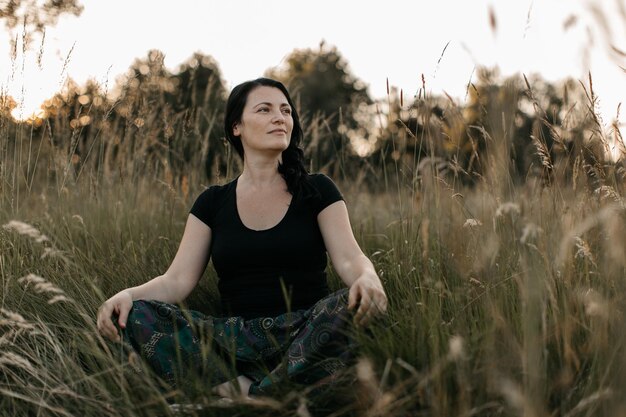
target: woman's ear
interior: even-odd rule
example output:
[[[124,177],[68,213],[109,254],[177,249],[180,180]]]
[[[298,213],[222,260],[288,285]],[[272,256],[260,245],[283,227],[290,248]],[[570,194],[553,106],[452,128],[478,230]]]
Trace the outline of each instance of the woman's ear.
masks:
[[[238,137],[236,136],[240,136],[239,125],[239,123],[235,123],[232,128],[233,136]]]

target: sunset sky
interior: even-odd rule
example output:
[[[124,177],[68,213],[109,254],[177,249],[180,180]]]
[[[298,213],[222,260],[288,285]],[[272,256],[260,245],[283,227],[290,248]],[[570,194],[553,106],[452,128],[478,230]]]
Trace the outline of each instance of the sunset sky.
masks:
[[[537,72],[552,81],[569,76],[586,81],[588,70],[592,73],[604,122],[610,124],[616,113],[617,104],[626,98],[626,71],[626,59],[619,51],[626,51],[626,17],[623,13],[624,0],[582,1],[560,0],[440,0],[436,1],[390,0],[383,2],[320,0],[313,2],[235,0],[221,1],[180,0],[175,3],[151,0],[83,0],[84,10],[80,17],[67,16],[47,31],[39,65],[40,38],[35,40],[25,55],[19,46],[16,60],[12,63],[8,30],[3,28],[0,34],[0,89],[24,103],[19,111],[23,117],[36,111],[42,101],[60,88],[69,76],[82,85],[89,77],[111,88],[118,76],[130,66],[135,58],[145,57],[149,48],[164,51],[166,65],[173,70],[196,51],[213,56],[219,64],[228,89],[240,82],[260,76],[268,68],[280,65],[286,55],[296,48],[318,47],[321,41],[336,47],[348,62],[352,73],[365,82],[374,99],[386,96],[386,79],[410,96],[418,91],[423,73],[430,93],[441,94],[443,90],[463,103],[467,84],[477,65],[498,65],[504,75]]]

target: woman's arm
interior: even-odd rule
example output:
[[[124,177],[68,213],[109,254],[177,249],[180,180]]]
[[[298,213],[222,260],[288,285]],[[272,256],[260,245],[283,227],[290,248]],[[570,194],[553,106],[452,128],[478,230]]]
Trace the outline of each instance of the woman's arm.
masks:
[[[366,324],[376,315],[385,312],[387,307],[387,298],[381,282],[371,262],[363,253],[355,239],[352,231],[346,206],[343,201],[337,201],[320,212],[318,216],[318,221],[325,245],[333,264],[334,268],[344,283],[350,288],[348,309],[353,309],[358,306],[354,319],[357,324],[362,325]]]
[[[211,241],[211,229],[204,223],[192,214],[190,214],[177,252],[170,266],[165,273],[141,285],[123,290],[108,299],[98,310],[97,324],[101,334],[113,340],[120,340],[116,329],[111,320],[112,313],[118,314],[118,322],[121,327],[125,327],[128,314],[132,306],[132,301],[140,299],[149,299],[172,303],[176,303],[184,300],[197,284],[205,269],[210,256],[209,250]]]
[[[141,285],[127,289],[131,293],[133,300],[144,299],[149,299],[172,303],[181,302],[190,294],[204,272],[210,257],[209,250],[211,238],[211,231],[209,227],[192,214],[189,214],[184,233],[177,252],[171,264],[165,273]]]

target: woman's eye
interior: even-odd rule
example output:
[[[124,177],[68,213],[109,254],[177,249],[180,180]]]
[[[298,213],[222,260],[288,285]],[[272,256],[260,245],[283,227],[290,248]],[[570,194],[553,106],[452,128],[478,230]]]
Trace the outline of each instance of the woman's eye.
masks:
[[[285,114],[291,114],[291,109],[285,108],[283,110],[284,115]]]
[[[261,108],[257,111],[260,112],[266,112],[270,110],[267,108]]]

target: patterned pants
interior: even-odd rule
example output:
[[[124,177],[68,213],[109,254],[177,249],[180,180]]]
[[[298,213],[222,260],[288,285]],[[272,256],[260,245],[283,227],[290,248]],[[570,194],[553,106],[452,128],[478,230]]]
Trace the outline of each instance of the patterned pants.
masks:
[[[158,376],[174,387],[184,385],[191,375],[199,375],[212,386],[229,380],[239,375],[245,375],[253,381],[250,391],[251,395],[268,395],[279,390],[280,384],[289,383],[303,384],[332,383],[339,371],[345,368],[352,358],[353,340],[350,335],[352,314],[347,309],[348,289],[342,289],[318,301],[312,308],[288,313],[273,317],[265,317],[246,320],[240,317],[219,318],[205,315],[195,311],[184,311],[173,305],[156,301],[139,300],[134,302],[126,327],[122,332],[124,340],[145,359]]]

